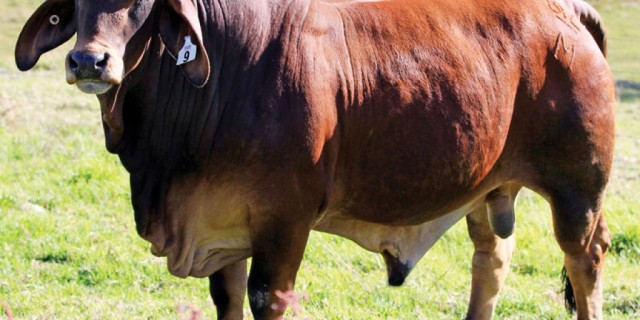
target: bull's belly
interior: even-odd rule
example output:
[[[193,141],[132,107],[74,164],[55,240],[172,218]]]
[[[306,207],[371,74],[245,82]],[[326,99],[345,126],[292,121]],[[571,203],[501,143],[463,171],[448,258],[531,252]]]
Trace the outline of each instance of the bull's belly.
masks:
[[[365,249],[375,253],[382,253],[386,251],[407,266],[412,267],[437,241],[447,230],[465,216],[479,207],[485,205],[484,199],[480,198],[465,205],[440,217],[418,225],[404,226],[393,226],[375,223],[354,219],[344,215],[340,212],[334,211],[327,211],[323,217],[312,229],[344,237],[353,241]]]
[[[423,152],[413,152],[412,157],[404,157],[403,154],[374,153],[359,158],[366,161],[355,161],[350,165],[345,165],[338,173],[331,200],[328,207],[330,211],[337,212],[342,216],[369,222],[393,225],[415,225],[438,218],[484,196],[497,187],[509,181],[509,166],[498,162],[502,150],[487,144],[487,150],[495,150],[492,155],[483,151],[442,153],[442,157],[437,157],[430,154],[428,148]]]
[[[353,219],[372,223],[399,226],[419,225],[433,220],[464,207],[468,204],[481,201],[496,185],[471,190],[464,188],[452,188],[439,192],[428,189],[423,190],[409,189],[399,189],[395,191],[383,190],[372,190],[372,186],[358,190],[352,194],[348,195],[334,206],[330,207],[329,211],[336,217],[341,217],[347,219]]]

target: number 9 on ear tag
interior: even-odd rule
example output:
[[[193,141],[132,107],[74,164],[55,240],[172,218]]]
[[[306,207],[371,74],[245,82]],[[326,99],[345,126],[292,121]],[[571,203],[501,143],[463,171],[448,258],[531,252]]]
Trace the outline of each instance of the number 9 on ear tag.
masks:
[[[187,36],[183,39],[185,39],[185,43],[181,50],[179,51],[176,65],[181,65],[189,62],[194,60],[196,57],[197,51],[197,47],[191,41],[191,36]]]

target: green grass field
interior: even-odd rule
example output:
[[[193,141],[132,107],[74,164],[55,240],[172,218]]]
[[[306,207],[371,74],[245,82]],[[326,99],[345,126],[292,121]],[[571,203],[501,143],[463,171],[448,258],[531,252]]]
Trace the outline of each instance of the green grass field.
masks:
[[[0,310],[0,318],[33,319],[188,319],[194,312],[202,318],[215,319],[215,311],[209,298],[207,281],[202,279],[179,279],[170,275],[163,260],[149,254],[148,244],[137,236],[129,196],[128,176],[116,157],[105,150],[98,103],[95,97],[83,94],[64,82],[63,60],[69,45],[45,55],[36,68],[28,73],[19,73],[13,61],[13,49],[20,28],[41,0],[1,0],[0,6],[0,74]],[[472,247],[467,235],[465,222],[461,222],[449,231],[417,266],[402,288],[387,287],[382,257],[366,252],[347,240],[318,233],[312,234],[295,288],[301,294],[305,317],[312,319],[458,319],[464,317],[470,288],[470,267]],[[606,214],[615,244],[608,255],[605,285],[605,314],[607,319],[640,319],[640,130],[640,4],[632,0],[618,1],[591,1],[605,16],[610,36],[610,63],[620,86],[618,113],[618,134],[616,162],[606,205]],[[563,257],[553,237],[550,212],[547,204],[531,192],[523,192],[517,204],[517,246],[510,273],[496,310],[496,319],[569,319],[562,302],[560,274]]]

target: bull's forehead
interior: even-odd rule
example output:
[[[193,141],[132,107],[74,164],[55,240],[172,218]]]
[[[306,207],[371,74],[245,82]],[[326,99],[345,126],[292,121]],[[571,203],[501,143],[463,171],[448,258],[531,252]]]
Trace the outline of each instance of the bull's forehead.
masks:
[[[85,26],[105,24],[112,25],[140,25],[148,15],[155,0],[75,0],[75,3],[79,27]]]
[[[133,7],[138,4],[145,3],[153,3],[153,0],[75,0],[75,4],[78,9],[92,10],[103,11],[109,11],[127,9]]]
[[[116,47],[123,50],[126,43],[135,33],[139,29],[149,16],[154,2],[153,0],[75,0],[77,25],[78,40],[80,43],[87,42],[100,42],[103,47]]]

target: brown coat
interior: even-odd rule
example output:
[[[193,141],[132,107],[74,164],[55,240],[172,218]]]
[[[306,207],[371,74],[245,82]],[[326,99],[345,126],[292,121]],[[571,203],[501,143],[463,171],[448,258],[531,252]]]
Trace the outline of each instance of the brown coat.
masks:
[[[253,255],[248,291],[255,317],[272,317],[280,313],[269,308],[277,299],[273,293],[294,281],[310,229],[326,215],[390,225],[410,225],[432,220],[509,186],[525,186],[542,194],[552,204],[556,236],[567,257],[565,264],[575,289],[579,317],[597,317],[601,312],[601,259],[609,241],[601,208],[613,154],[613,87],[607,62],[589,33],[565,7],[554,0],[497,1],[423,1],[415,0],[344,2],[308,0],[272,1],[197,1],[197,8],[191,0],[90,2],[66,0],[47,0],[25,27],[15,51],[19,68],[30,69],[42,53],[67,40],[77,30],[78,40],[67,60],[67,81],[100,98],[108,150],[116,152],[131,175],[132,200],[139,234],[151,242],[156,254],[168,256],[168,269],[177,276],[206,276],[230,263]],[[176,68],[176,60],[188,34],[199,51],[196,59]],[[61,15],[62,24],[53,26],[40,23],[51,12]]]

